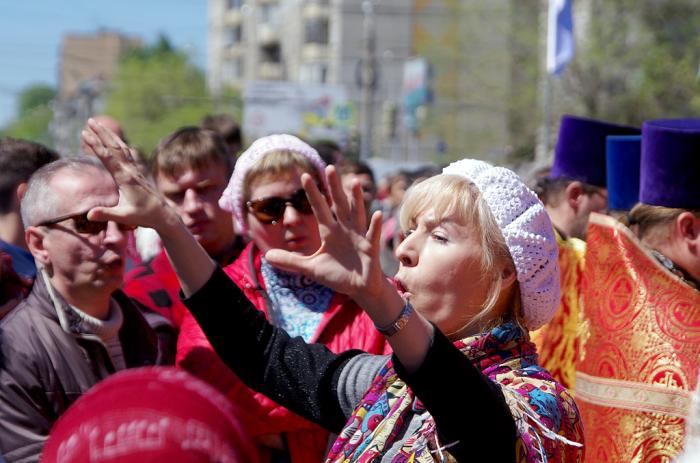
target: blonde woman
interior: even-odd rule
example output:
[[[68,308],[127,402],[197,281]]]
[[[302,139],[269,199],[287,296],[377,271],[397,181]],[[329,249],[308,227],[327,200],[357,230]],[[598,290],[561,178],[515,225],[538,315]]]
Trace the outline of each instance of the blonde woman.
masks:
[[[304,258],[281,250],[270,250],[265,257],[278,267],[303,273],[357,300],[394,349],[393,357],[375,356],[354,350],[335,355],[319,344],[308,344],[270,325],[220,269],[201,251],[178,220],[140,178],[128,159],[128,149],[102,127],[93,123],[83,137],[113,173],[121,187],[118,207],[92,209],[91,220],[119,217],[121,221],[152,227],[159,232],[181,281],[187,305],[224,361],[250,386],[338,435],[325,461],[431,462],[436,461],[581,461],[582,429],[575,403],[568,393],[537,364],[534,350],[526,331],[547,322],[559,302],[556,244],[552,228],[541,203],[513,172],[478,161],[463,160],[447,168],[444,174],[422,182],[407,195],[401,217],[408,236],[396,252],[401,265],[397,277],[399,291],[382,275],[379,262],[381,214],[373,215],[368,230],[359,185],[354,185],[352,202],[345,197],[334,167],[327,168],[332,210],[309,174],[301,178],[319,224],[321,245],[315,253]]]

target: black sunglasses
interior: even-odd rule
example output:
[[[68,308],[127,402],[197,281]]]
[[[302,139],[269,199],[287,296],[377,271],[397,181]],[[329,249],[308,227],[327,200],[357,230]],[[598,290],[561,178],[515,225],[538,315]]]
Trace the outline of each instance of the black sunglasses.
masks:
[[[283,217],[287,205],[291,205],[295,209],[302,214],[307,215],[312,213],[312,209],[305,192],[303,189],[299,189],[287,198],[274,196],[255,200],[247,201],[246,205],[249,211],[261,222],[267,224],[279,221]]]
[[[73,222],[76,233],[94,235],[106,230],[108,223],[107,221],[92,221],[87,218],[88,211],[76,214],[69,214],[39,223],[37,226],[53,226],[63,221],[71,219]],[[137,226],[118,223],[117,225],[120,230],[125,231],[134,230]]]

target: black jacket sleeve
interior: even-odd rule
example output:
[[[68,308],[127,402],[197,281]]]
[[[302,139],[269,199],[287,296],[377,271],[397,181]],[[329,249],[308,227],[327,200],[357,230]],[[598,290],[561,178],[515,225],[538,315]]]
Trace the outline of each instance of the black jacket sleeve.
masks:
[[[300,337],[291,338],[284,330],[276,328],[268,323],[263,313],[257,310],[240,289],[218,266],[210,279],[198,292],[182,300],[191,312],[220,358],[251,388],[264,394],[278,403],[305,418],[335,433],[340,432],[346,420],[340,406],[337,394],[337,386],[340,373],[345,363],[361,351],[349,351],[336,355],[321,344],[308,344]]]
[[[455,443],[446,450],[459,461],[476,461],[515,462],[516,430],[514,420],[500,387],[482,374],[463,353],[459,351],[439,329],[435,328],[433,341],[424,361],[416,371],[408,373],[394,354],[392,361],[398,376],[403,379],[425,406],[435,421],[440,444],[444,446]]]

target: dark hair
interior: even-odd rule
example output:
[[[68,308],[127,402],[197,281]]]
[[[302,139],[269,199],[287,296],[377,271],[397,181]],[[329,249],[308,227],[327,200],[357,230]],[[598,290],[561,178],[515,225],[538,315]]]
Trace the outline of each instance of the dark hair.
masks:
[[[160,173],[173,177],[181,168],[188,167],[194,169],[200,169],[212,163],[222,164],[226,169],[226,176],[229,177],[233,170],[234,159],[228,153],[228,149],[222,138],[214,131],[192,126],[188,126],[179,129],[161,140],[153,153],[152,167],[154,179]]]
[[[371,168],[366,163],[359,161],[346,161],[339,170],[340,176],[350,174],[360,175],[364,174],[369,175],[373,183],[375,180],[374,174]]]
[[[208,115],[203,118],[200,125],[203,129],[212,130],[221,136],[225,143],[229,145],[235,145],[241,148],[242,140],[240,125],[230,116],[223,114],[217,114],[215,115]],[[230,153],[231,155],[235,155],[237,153]]]
[[[16,187],[21,183],[27,182],[32,174],[41,167],[58,159],[59,155],[54,151],[40,144],[31,141],[7,137],[0,139],[0,213],[4,214],[11,211]]]
[[[544,177],[537,180],[534,190],[541,201],[546,205],[554,205],[558,204],[561,194],[570,184],[577,180],[565,178],[556,178]],[[603,187],[581,182],[583,193],[589,196],[598,193]]]
[[[319,154],[322,159],[326,165],[334,165],[337,161],[336,157],[336,153],[342,152],[341,148],[335,141],[331,140],[317,140],[310,144]]]

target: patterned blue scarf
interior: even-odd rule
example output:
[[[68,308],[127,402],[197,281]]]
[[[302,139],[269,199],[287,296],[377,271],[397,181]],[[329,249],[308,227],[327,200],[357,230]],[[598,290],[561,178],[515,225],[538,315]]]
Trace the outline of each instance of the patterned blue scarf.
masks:
[[[311,340],[319,324],[324,312],[328,309],[334,294],[332,290],[302,275],[288,272],[275,268],[263,258],[261,268],[263,277],[268,294],[273,306],[269,309],[274,311],[280,327],[287,331],[292,337],[301,336],[307,343]]]

